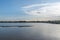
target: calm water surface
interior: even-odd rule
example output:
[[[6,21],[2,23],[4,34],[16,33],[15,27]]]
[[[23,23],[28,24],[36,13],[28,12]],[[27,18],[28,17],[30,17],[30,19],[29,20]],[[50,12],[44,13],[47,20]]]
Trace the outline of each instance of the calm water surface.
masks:
[[[41,23],[0,23],[0,40],[60,40],[60,24],[55,24]],[[19,26],[25,26],[25,27],[17,27]],[[1,26],[5,26],[5,27],[3,27]],[[6,27],[6,26],[10,26],[8,27]],[[28,27],[26,27],[27,26],[28,24]],[[14,28],[14,26],[15,26],[15,27]]]

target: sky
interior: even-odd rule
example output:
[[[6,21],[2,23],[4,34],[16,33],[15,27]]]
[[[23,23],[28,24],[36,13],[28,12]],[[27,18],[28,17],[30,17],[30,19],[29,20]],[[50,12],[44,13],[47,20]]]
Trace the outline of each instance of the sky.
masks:
[[[41,19],[45,20],[45,18],[48,19],[52,19],[53,21],[53,17],[55,19],[59,19],[60,17],[60,0],[0,0],[0,20],[28,20],[29,19],[30,20]]]

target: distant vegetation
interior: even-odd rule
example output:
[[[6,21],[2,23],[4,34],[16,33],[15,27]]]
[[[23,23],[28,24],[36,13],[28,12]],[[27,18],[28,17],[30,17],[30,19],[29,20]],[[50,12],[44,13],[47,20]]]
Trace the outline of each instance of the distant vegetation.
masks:
[[[56,24],[60,24],[60,20],[56,20],[54,21],[0,21],[0,23],[51,23]]]

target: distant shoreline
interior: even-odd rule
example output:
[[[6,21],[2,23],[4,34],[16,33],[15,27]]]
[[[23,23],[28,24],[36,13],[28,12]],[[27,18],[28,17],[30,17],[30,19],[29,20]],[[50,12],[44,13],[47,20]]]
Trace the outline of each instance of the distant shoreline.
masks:
[[[60,24],[60,23],[59,19],[58,21],[0,21],[0,23],[51,23],[56,24]]]

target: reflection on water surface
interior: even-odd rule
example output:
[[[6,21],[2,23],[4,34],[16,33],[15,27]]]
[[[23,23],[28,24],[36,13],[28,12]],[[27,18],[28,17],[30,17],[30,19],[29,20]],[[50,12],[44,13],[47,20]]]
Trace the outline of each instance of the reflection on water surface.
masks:
[[[60,25],[56,24],[52,24],[42,23],[0,23],[0,26],[8,26],[6,27],[0,27],[0,40],[60,40]],[[17,27],[18,26],[28,26],[26,27]],[[10,26],[11,26],[11,27],[7,27]],[[29,26],[31,27],[28,27]],[[13,26],[13,27],[12,27],[12,26]],[[15,27],[14,27],[14,26],[15,26]]]

